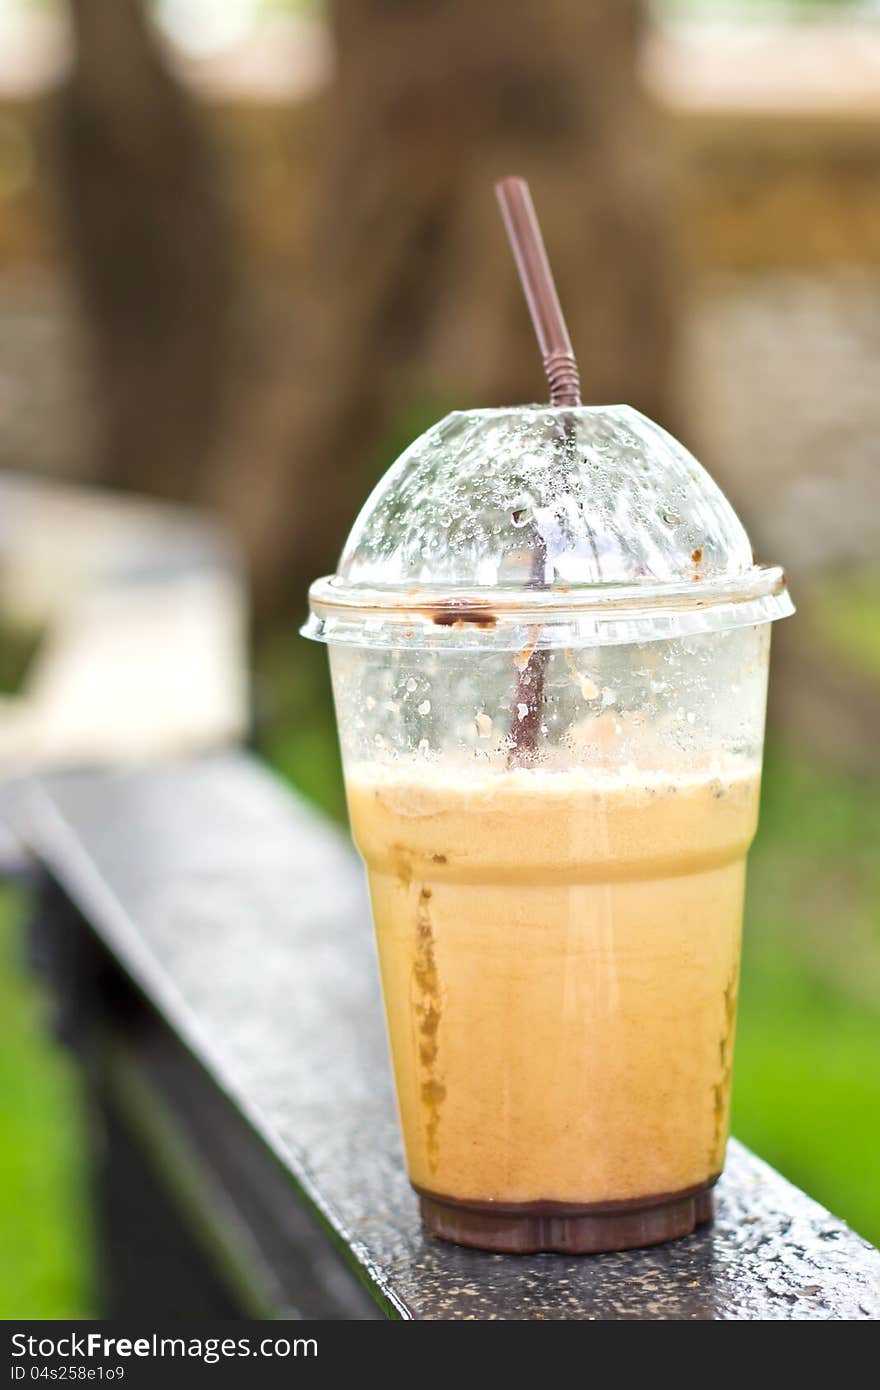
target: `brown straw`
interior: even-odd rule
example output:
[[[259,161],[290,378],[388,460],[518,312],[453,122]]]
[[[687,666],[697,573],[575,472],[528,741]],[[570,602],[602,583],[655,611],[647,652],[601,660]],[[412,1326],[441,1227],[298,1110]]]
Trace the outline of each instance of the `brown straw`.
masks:
[[[575,407],[581,404],[579,374],[527,182],[520,177],[506,177],[494,186],[533,323],[550,389],[550,405]],[[515,712],[511,721],[511,763],[530,763],[537,757],[543,714],[548,652],[535,646],[519,674],[513,704]],[[540,534],[534,542],[529,588],[546,588],[546,546]],[[562,429],[564,439],[571,436],[573,421],[565,416]]]
[[[579,373],[528,185],[521,177],[506,177],[494,186],[533,323],[550,389],[550,404],[556,406],[576,406],[581,403]]]

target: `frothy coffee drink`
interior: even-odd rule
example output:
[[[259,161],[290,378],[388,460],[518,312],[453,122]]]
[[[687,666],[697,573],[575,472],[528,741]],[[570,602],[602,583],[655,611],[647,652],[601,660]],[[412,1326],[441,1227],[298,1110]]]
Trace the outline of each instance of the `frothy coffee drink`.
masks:
[[[353,833],[368,870],[409,1176],[420,1193],[477,1211],[565,1213],[616,1210],[703,1190],[721,1172],[727,1135],[746,854],[756,828],[760,777],[754,763],[731,764],[688,775],[500,768],[465,777],[435,769],[402,771],[370,765],[348,769],[347,788]]]
[[[312,585],[306,634],[328,644],[353,834],[367,865],[405,1150],[427,1234],[489,1251],[586,1253],[634,1248],[680,1238],[712,1218],[711,1186],[723,1167],[728,1128],[746,855],[756,829],[771,624],[794,611],[781,568],[755,565],[750,539],[729,503],[693,456],[665,430],[627,406],[585,406],[553,396],[550,405],[453,411],[413,442],[376,486],[353,527],[335,573]],[[569,357],[549,355],[551,388],[572,386]],[[535,238],[517,260],[527,278],[546,264]],[[531,225],[523,200],[508,222],[518,236]],[[556,300],[546,283],[529,301],[555,313]]]

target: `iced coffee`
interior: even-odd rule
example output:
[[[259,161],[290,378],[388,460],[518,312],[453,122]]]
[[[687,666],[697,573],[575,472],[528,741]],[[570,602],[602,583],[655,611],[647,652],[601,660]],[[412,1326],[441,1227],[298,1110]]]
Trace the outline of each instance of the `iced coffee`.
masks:
[[[601,1251],[651,1243],[687,1233],[711,1214],[711,1187],[722,1170],[728,1129],[746,857],[757,823],[770,622],[791,609],[781,571],[755,567],[746,534],[729,505],[696,461],[671,436],[626,407],[531,408],[456,413],[416,441],[380,484],[354,528],[337,575],[314,586],[309,634],[329,642],[352,832],[367,869],[406,1160],[429,1233],[491,1250]],[[544,584],[534,584],[536,549],[546,562]]]
[[[598,779],[587,770],[491,772],[467,780],[354,768],[347,782],[353,834],[367,866],[410,1178],[422,1195],[447,1205],[470,1204],[514,1213],[585,1217],[615,1203],[669,1202],[705,1191],[722,1170],[727,1130],[746,852],[756,829],[758,770],[747,765],[708,776]]]

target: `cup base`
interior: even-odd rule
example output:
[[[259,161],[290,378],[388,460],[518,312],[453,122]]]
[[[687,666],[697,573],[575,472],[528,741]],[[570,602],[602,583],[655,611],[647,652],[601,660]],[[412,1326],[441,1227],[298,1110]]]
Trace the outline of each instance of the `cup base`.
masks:
[[[702,1185],[673,1193],[604,1203],[580,1204],[559,1202],[485,1203],[449,1198],[417,1187],[424,1226],[429,1235],[448,1242],[497,1253],[526,1254],[544,1252],[571,1254],[603,1253],[656,1245],[686,1236],[713,1219],[713,1187],[717,1177]]]

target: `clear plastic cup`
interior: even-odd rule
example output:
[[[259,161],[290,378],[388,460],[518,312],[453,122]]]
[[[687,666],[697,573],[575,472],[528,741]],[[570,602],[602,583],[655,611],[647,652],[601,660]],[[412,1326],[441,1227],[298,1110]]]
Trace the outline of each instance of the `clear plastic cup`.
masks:
[[[628,407],[536,407],[453,413],[416,441],[382,479],[355,524],[336,575],[313,585],[306,634],[328,643],[352,830],[368,872],[404,1145],[426,1226],[433,1235],[490,1250],[596,1251],[650,1244],[685,1234],[711,1215],[711,1187],[722,1170],[728,1126],[746,854],[756,830],[771,620],[793,612],[781,570],[755,566],[745,529],[706,472],[670,435]]]

